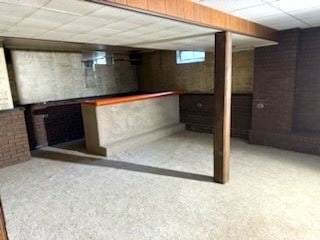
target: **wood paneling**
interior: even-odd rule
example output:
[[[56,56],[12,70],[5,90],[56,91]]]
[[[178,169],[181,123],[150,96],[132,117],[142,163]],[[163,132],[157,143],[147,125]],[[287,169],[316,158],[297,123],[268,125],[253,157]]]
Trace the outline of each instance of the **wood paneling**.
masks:
[[[172,16],[178,16],[177,0],[166,0],[166,14]]]
[[[127,0],[127,5],[135,8],[138,8],[147,10],[148,8],[148,2],[150,1],[146,0]]]
[[[115,0],[114,2],[116,3],[123,4],[127,4],[127,0]]]
[[[185,18],[185,9],[183,5],[183,0],[177,0],[177,18],[181,18],[181,19]]]
[[[105,0],[86,0],[90,1],[132,10],[145,13],[169,18],[202,26],[210,27],[215,29],[232,32],[255,37],[270,40],[277,41],[278,37],[278,31],[244,19],[201,5],[188,0],[129,0],[125,1]]]
[[[194,3],[190,1],[186,1],[182,0],[183,3],[182,3],[181,7],[185,8],[184,9],[184,19],[191,21],[194,21],[195,17],[194,7]],[[179,9],[179,4],[178,7]]]
[[[214,138],[214,180],[219,183],[226,183],[229,179],[229,170],[230,148],[230,138],[231,116],[231,109],[232,63],[232,41],[230,32],[220,32],[215,34],[215,75],[214,86],[215,92],[214,97],[215,111],[215,118],[214,127],[215,131]]]
[[[5,224],[4,215],[2,208],[1,199],[0,201],[0,240],[8,240],[6,228]]]
[[[148,9],[151,11],[157,11],[163,14],[166,14],[166,1],[153,0],[149,0],[148,5]]]

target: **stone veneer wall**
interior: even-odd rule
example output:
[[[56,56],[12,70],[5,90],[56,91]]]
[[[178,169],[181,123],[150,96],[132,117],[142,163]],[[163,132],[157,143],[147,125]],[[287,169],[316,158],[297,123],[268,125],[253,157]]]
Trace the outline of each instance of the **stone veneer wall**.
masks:
[[[186,92],[196,92],[213,93],[214,56],[213,53],[206,53],[206,61],[201,63],[177,64],[176,61],[176,51],[156,51],[143,54],[143,63],[138,68],[139,90],[149,92],[153,92],[175,90],[182,90]],[[232,93],[252,93],[253,70],[254,58],[254,51],[233,52],[233,66],[232,70],[233,76]]]
[[[3,111],[0,112],[0,124],[1,122],[0,129],[0,167],[3,167],[28,160],[31,158],[30,153],[24,115],[24,108],[17,108],[13,110]]]

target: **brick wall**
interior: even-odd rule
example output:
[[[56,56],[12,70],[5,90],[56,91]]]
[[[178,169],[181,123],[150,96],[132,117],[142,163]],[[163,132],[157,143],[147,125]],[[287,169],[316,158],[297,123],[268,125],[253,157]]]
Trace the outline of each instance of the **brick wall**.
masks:
[[[181,122],[185,123],[188,130],[211,133],[213,132],[214,114],[214,94],[185,94],[180,96],[180,117]],[[251,116],[252,94],[232,94],[232,111],[231,128],[232,136],[244,138],[248,138],[248,132],[251,127]]]
[[[1,122],[0,129],[0,167],[3,167],[28,160],[31,158],[29,148],[26,126],[25,124],[24,111],[22,108],[15,108],[17,109],[6,111],[0,111],[0,124]]]
[[[255,51],[255,65],[253,91],[252,118],[252,128],[249,135],[249,142],[255,144],[259,144],[297,151],[316,154],[320,154],[320,99],[319,95],[320,89],[319,78],[320,42],[320,28],[302,30],[294,29],[281,32],[279,45],[269,47],[257,48]]]

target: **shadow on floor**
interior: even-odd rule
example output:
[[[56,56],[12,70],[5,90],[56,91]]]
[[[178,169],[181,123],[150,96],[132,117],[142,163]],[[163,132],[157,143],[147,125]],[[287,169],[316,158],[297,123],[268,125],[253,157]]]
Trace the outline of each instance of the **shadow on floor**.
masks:
[[[213,177],[205,175],[192,173],[173,170],[143,165],[126,162],[113,160],[102,159],[85,156],[81,156],[64,153],[45,150],[40,150],[33,152],[33,156],[47,159],[65,162],[70,162],[78,164],[83,164],[88,165],[105,167],[117,169],[127,170],[129,171],[140,172],[159,175],[164,176],[174,177],[193,180],[208,182],[213,182]]]

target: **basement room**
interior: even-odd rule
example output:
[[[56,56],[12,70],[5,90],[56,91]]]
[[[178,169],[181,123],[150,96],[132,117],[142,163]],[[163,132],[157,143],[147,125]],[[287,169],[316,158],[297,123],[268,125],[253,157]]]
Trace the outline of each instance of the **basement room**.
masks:
[[[1,0],[0,5],[0,240],[258,240],[320,240],[320,234],[320,0],[314,0],[109,0]]]

